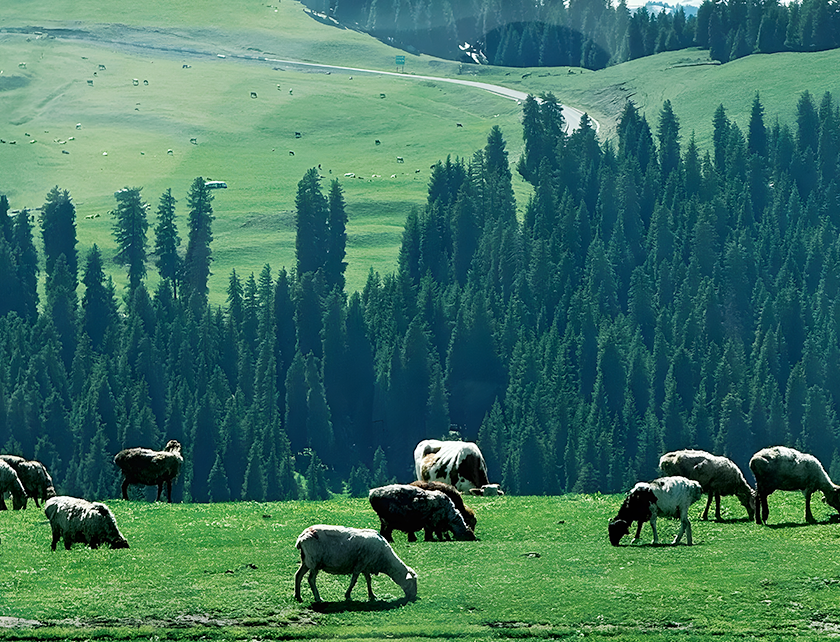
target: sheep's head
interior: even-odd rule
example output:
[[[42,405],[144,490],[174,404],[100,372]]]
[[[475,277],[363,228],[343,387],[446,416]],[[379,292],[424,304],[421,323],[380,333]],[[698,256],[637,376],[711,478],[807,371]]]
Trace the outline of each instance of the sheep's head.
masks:
[[[614,546],[618,546],[621,539],[630,532],[630,522],[617,518],[610,521],[608,529],[610,542]]]
[[[398,583],[404,591],[406,599],[413,602],[417,597],[417,575],[415,571],[409,567],[406,567],[406,575],[403,581],[399,582]]]
[[[456,535],[456,539],[459,541],[477,541],[477,538],[473,530],[467,527],[466,531]]]
[[[754,519],[756,507],[756,494],[754,490],[750,489],[750,493],[739,496],[739,499],[744,507],[747,511],[751,522]]]
[[[824,496],[826,503],[839,512],[840,512],[840,486],[835,486],[833,491],[824,492]]]
[[[168,441],[164,449],[164,451],[168,452],[172,452],[180,454],[181,452],[181,445],[178,441],[173,439]]]

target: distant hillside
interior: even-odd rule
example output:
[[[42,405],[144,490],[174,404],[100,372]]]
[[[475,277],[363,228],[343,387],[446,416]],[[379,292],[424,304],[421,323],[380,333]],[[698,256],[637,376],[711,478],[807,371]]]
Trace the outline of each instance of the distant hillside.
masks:
[[[840,6],[832,0],[806,0],[785,4],[738,1],[720,2],[705,0],[696,10],[660,2],[632,6],[624,0],[615,4],[582,0],[548,0],[536,4],[530,0],[507,0],[503,2],[455,0],[303,0],[312,9],[408,51],[471,62],[518,67],[574,66],[593,70],[666,51],[675,51],[695,46],[710,50],[711,58],[723,63],[758,52],[823,51],[840,46]]]

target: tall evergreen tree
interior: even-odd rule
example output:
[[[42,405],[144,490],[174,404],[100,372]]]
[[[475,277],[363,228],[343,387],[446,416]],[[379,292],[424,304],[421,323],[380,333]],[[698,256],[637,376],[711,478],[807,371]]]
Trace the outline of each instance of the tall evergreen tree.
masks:
[[[184,263],[184,284],[190,305],[194,313],[202,312],[207,303],[208,283],[212,258],[210,245],[213,239],[212,223],[214,219],[212,207],[213,196],[202,177],[197,177],[192,184],[187,199],[189,208],[188,223],[189,228],[188,241]]]
[[[178,293],[178,283],[182,270],[182,260],[178,252],[181,240],[177,230],[175,209],[176,199],[172,196],[171,189],[168,189],[161,195],[157,211],[157,222],[154,229],[155,233],[155,244],[154,251],[157,256],[157,269],[162,279],[171,284],[173,295],[177,299]]]
[[[75,207],[67,190],[61,191],[56,185],[47,195],[45,204],[42,209],[40,219],[47,276],[52,274],[56,263],[61,255],[65,255],[65,267],[72,279],[74,289],[77,278],[77,243],[75,219]]]
[[[305,273],[318,271],[326,264],[329,247],[329,234],[328,221],[331,211],[327,200],[323,195],[320,188],[320,179],[317,168],[312,167],[304,176],[298,184],[298,189],[295,201],[296,205],[296,249],[298,278],[302,278]],[[340,207],[336,200],[336,209]],[[344,260],[342,256],[338,263]]]
[[[147,204],[142,201],[140,193],[141,188],[131,188],[125,187],[115,193],[117,208],[111,212],[114,218],[113,233],[117,246],[117,261],[128,267],[129,288],[133,291],[146,276],[146,256],[148,221],[146,215]]]

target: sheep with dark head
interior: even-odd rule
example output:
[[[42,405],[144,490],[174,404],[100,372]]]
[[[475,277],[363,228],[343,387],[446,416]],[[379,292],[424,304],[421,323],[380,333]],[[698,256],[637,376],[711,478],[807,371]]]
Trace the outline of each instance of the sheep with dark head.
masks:
[[[728,458],[711,454],[701,450],[681,450],[667,453],[660,458],[659,466],[665,476],[682,476],[699,482],[709,497],[701,519],[707,520],[713,496],[715,500],[715,519],[720,520],[720,496],[735,495],[746,510],[751,521],[753,519],[756,505],[755,492],[747,482],[740,468]]]
[[[113,549],[129,548],[129,544],[118,528],[112,512],[104,504],[96,502],[92,503],[82,499],[66,496],[55,496],[46,501],[44,509],[52,530],[52,539],[51,548],[54,552],[59,539],[63,538],[65,549],[69,550],[74,542],[86,543],[92,550],[104,544],[108,544]]]
[[[432,540],[431,534],[452,531],[456,539],[462,541],[472,541],[476,539],[474,532],[468,527],[462,516],[456,509],[451,499],[439,491],[429,491],[410,485],[391,484],[387,486],[371,489],[369,493],[369,500],[381,523],[380,533],[388,542],[393,541],[392,534],[394,530],[399,530],[407,533],[409,542],[416,541],[415,531],[426,530],[426,541]]]
[[[813,456],[791,448],[776,446],[758,451],[750,460],[749,466],[756,479],[757,509],[755,513],[756,524],[766,524],[769,513],[767,497],[777,490],[801,490],[805,496],[805,519],[809,524],[816,521],[811,511],[810,501],[812,494],[818,490],[823,493],[826,503],[840,513],[840,487],[832,482],[819,460]]]
[[[470,530],[475,531],[477,523],[477,519],[473,510],[466,506],[460,493],[455,487],[442,482],[422,481],[415,481],[410,485],[426,490],[443,492],[453,503],[456,509],[461,515]],[[436,533],[439,539],[449,538],[449,530]],[[427,526],[425,539],[428,541],[432,538]]]
[[[702,497],[702,488],[700,483],[680,476],[657,478],[650,482],[639,482],[627,495],[616,517],[610,521],[608,531],[611,544],[617,546],[624,535],[628,534],[633,521],[638,521],[634,543],[639,540],[643,523],[649,520],[653,531],[653,543],[658,544],[658,535],[656,527],[657,516],[661,514],[670,517],[680,517],[681,527],[672,544],[678,545],[684,533],[687,535],[687,544],[692,545],[692,532],[688,514],[688,507]]]
[[[17,473],[15,472],[14,468],[4,461],[0,461],[0,510],[8,510],[4,498],[6,492],[10,493],[12,497],[13,505],[14,510],[26,509],[26,492]]]
[[[295,543],[301,554],[301,564],[295,575],[295,599],[301,602],[301,581],[308,572],[308,581],[316,603],[321,601],[316,584],[317,574],[322,570],[331,574],[352,576],[350,584],[344,598],[349,601],[354,587],[360,574],[366,578],[369,600],[375,600],[371,584],[371,575],[383,573],[387,575],[402,588],[407,600],[415,600],[417,595],[417,575],[414,570],[404,564],[381,535],[370,529],[357,529],[340,526],[316,525],[305,529]]]
[[[128,499],[127,488],[131,484],[158,486],[157,500],[160,500],[164,484],[166,484],[168,501],[172,502],[172,481],[179,473],[184,460],[181,454],[181,444],[175,440],[170,440],[166,445],[163,451],[156,451],[145,448],[131,448],[120,451],[114,458],[114,462],[122,471],[124,478],[122,485],[122,491],[123,499]]]

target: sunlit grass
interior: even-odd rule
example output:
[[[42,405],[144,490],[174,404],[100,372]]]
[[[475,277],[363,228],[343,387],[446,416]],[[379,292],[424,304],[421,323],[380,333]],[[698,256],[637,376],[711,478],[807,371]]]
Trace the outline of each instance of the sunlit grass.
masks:
[[[797,492],[772,495],[770,527],[760,527],[748,521],[737,501],[724,501],[724,522],[701,522],[697,505],[692,511],[695,546],[609,546],[605,524],[616,513],[621,496],[590,496],[470,498],[477,515],[479,542],[410,543],[398,532],[394,550],[419,573],[419,601],[401,607],[401,590],[385,576],[374,577],[374,590],[381,602],[366,604],[362,582],[349,605],[342,601],[349,577],[320,574],[318,584],[326,605],[313,610],[308,586],[304,582],[302,606],[293,601],[293,576],[300,560],[293,542],[305,527],[316,522],[375,528],[378,522],[366,500],[339,498],[327,502],[247,503],[196,505],[109,501],[131,549],[49,551],[49,527],[39,510],[0,514],[0,556],[5,570],[0,580],[0,615],[51,624],[51,628],[0,630],[0,638],[57,635],[86,640],[97,627],[126,640],[149,628],[175,637],[225,624],[224,638],[240,639],[265,638],[318,638],[495,639],[521,636],[543,638],[587,636],[626,639],[644,635],[653,639],[721,639],[815,637],[840,627],[840,560],[835,554],[840,534],[827,506],[817,506],[818,525],[805,525],[803,499]],[[674,536],[679,523],[660,519],[663,541]],[[650,527],[644,527],[643,540],[650,541]],[[63,630],[71,622],[85,626]]]

